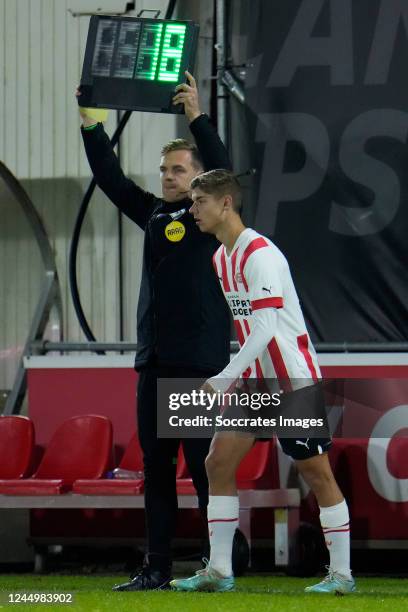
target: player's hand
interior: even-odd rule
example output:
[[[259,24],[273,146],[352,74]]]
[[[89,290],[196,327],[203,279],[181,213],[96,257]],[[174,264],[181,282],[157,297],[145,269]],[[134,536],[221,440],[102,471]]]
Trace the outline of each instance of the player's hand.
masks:
[[[194,78],[188,71],[184,71],[188,80],[188,84],[184,83],[177,86],[175,90],[176,94],[173,98],[173,104],[183,104],[184,106],[185,113],[190,123],[195,119],[202,114],[199,104],[198,89]]]
[[[209,403],[209,397],[212,397],[216,392],[209,382],[208,383],[208,379],[200,388],[199,390],[202,398],[202,404],[201,404],[203,408],[207,408],[210,404]],[[204,393],[204,396],[201,394]]]
[[[97,122],[86,114],[84,110],[83,110],[81,106],[79,106],[79,113],[82,119],[82,123],[84,127],[89,127],[96,124]],[[79,87],[78,86],[75,92],[75,95],[77,99],[82,95]]]
[[[207,380],[200,388],[202,390],[206,393],[210,394],[211,395],[215,394],[216,392],[215,390]]]

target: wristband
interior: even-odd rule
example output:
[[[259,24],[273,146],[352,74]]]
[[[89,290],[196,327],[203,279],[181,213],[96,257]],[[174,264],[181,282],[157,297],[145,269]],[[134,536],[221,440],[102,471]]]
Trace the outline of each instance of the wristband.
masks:
[[[97,127],[98,123],[96,123],[90,126],[83,126],[83,130],[88,131],[95,129]]]

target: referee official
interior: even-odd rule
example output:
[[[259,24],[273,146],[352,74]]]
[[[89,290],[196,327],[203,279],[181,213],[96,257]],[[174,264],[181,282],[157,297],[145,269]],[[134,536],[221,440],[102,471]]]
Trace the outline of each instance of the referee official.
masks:
[[[230,168],[228,153],[206,114],[201,112],[195,79],[187,72],[188,83],[177,86],[173,103],[183,105],[196,145],[179,138],[162,147],[160,164],[161,198],[147,192],[125,176],[102,125],[80,111],[83,123],[81,129],[87,158],[98,186],[123,213],[145,231],[142,276],[137,313],[137,349],[134,368],[139,372],[137,395],[138,434],[144,458],[147,550],[143,569],[124,584],[115,586],[114,590],[136,591],[168,588],[172,572],[171,543],[177,519],[176,467],[180,439],[157,439],[157,422],[156,411],[158,378],[209,378],[224,368],[229,360],[229,312],[212,265],[212,256],[220,244],[212,235],[201,233],[188,211],[191,206],[190,181],[203,171],[218,168]],[[208,501],[208,483],[204,463],[209,449],[210,439],[183,439],[182,443],[187,465],[197,492],[200,510],[205,518]]]

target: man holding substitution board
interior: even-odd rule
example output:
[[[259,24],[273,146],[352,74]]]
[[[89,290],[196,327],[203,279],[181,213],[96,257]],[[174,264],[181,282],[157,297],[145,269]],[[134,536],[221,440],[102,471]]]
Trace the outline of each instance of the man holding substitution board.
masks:
[[[177,519],[176,467],[180,439],[157,439],[157,378],[208,378],[223,369],[229,360],[229,313],[211,263],[212,257],[219,244],[214,236],[201,233],[188,211],[192,204],[190,190],[191,180],[204,170],[231,167],[227,152],[206,114],[201,112],[196,84],[192,75],[186,71],[188,83],[177,85],[173,103],[183,105],[196,145],[182,139],[176,139],[162,147],[160,164],[161,198],[144,190],[124,175],[101,122],[93,117],[93,109],[81,109],[83,139],[88,160],[97,184],[117,207],[145,232],[142,276],[137,315],[137,350],[134,367],[139,371],[138,390],[138,434],[144,458],[146,526],[148,548],[144,568],[126,584],[116,586],[117,590],[145,590],[167,588],[171,579],[171,541]],[[209,439],[185,439],[182,444],[187,465],[197,491],[200,509],[205,519],[208,500],[208,483],[204,463],[209,447]]]

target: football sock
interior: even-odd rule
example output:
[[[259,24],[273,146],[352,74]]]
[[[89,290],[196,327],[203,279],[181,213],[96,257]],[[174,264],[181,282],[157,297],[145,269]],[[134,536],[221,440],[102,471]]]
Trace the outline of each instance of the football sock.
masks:
[[[325,540],[330,556],[330,568],[334,571],[349,579],[351,578],[350,563],[350,538],[349,515],[347,503],[345,500],[333,506],[320,508],[320,520]]]
[[[211,550],[210,559],[210,566],[225,577],[232,576],[232,549],[234,534],[238,525],[239,509],[239,500],[237,496],[213,496],[209,495],[208,513],[208,519],[209,537]]]

